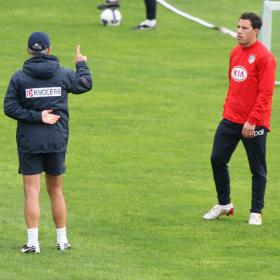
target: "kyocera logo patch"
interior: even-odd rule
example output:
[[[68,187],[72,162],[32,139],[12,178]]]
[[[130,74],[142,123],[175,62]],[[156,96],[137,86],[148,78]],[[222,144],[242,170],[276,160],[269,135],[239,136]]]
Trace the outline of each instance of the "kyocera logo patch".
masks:
[[[61,87],[49,87],[47,88],[33,88],[27,89],[25,90],[26,96],[26,98],[31,98],[46,97],[50,97],[61,96]]]
[[[244,67],[240,66],[236,66],[232,69],[231,73],[231,77],[232,77],[234,81],[238,82],[242,82],[246,80],[248,75],[247,71]]]

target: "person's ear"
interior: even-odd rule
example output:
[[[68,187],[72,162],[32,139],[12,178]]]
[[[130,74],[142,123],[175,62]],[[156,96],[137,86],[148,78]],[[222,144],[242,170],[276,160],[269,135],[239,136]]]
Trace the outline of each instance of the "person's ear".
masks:
[[[46,49],[48,50],[47,53],[49,56],[51,53],[51,48]]]

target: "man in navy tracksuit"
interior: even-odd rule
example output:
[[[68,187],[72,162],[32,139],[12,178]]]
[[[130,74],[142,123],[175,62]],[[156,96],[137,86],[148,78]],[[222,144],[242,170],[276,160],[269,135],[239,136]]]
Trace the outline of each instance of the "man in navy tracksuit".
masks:
[[[24,253],[39,253],[38,229],[40,214],[39,198],[41,181],[41,173],[45,171],[46,184],[51,203],[53,217],[57,231],[57,250],[66,250],[71,248],[66,235],[66,206],[62,189],[63,177],[65,170],[65,155],[67,147],[68,137],[68,93],[80,94],[89,91],[92,87],[92,79],[86,63],[87,58],[80,53],[80,47],[77,45],[76,56],[76,72],[60,67],[58,59],[50,54],[50,40],[47,34],[42,32],[35,32],[30,35],[28,42],[28,52],[31,58],[24,62],[23,69],[16,72],[12,77],[4,101],[4,110],[6,115],[17,120],[17,140],[19,163],[19,171],[23,176],[24,191],[25,197],[24,212],[27,229],[28,241],[20,251]]]

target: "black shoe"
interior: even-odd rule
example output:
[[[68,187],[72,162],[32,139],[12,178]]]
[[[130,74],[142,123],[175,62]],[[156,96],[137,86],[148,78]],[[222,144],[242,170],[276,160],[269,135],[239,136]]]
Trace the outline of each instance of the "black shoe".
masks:
[[[70,250],[71,248],[71,244],[69,243],[57,243],[57,250],[61,251]]]
[[[101,4],[100,4],[96,7],[101,10],[108,9],[112,9],[121,7],[120,6],[119,1],[117,1],[111,2],[107,0],[105,3]]]
[[[31,245],[33,246],[28,246],[26,243],[21,249],[20,251],[23,253],[40,253],[40,249],[39,245],[37,246],[35,246]]]

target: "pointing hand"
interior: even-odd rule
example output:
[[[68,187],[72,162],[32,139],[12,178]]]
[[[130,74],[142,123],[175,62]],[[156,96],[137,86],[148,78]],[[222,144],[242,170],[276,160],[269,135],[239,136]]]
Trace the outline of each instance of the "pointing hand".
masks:
[[[80,51],[80,45],[77,45],[76,50],[76,59],[75,57],[76,64],[82,61],[86,61],[85,62],[87,61],[87,57],[81,54]]]

